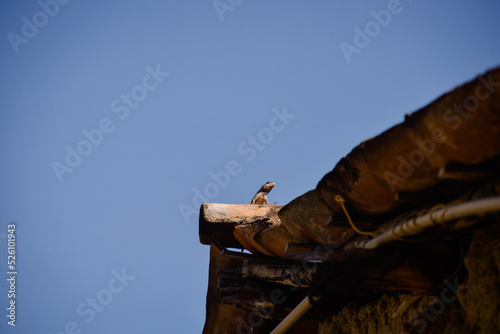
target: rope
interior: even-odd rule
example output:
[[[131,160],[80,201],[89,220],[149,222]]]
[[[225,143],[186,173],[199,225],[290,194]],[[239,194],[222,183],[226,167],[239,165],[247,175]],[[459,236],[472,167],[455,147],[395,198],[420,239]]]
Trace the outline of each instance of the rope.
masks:
[[[350,217],[346,208],[344,204],[345,203],[345,199],[340,195],[336,195],[335,197],[335,201],[339,203],[340,203],[341,206],[353,230],[359,234],[363,235],[376,236],[376,234],[372,232],[365,232],[358,229],[354,224]]]

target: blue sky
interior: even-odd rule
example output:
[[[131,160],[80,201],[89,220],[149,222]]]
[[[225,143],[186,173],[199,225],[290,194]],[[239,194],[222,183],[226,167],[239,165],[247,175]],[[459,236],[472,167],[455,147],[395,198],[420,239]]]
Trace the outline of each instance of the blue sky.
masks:
[[[7,224],[16,223],[16,327],[7,325],[8,285],[5,278],[0,282],[0,333],[9,333],[147,333],[201,333],[204,321],[210,247],[198,243],[197,213],[200,202],[247,203],[265,181],[277,182],[269,201],[285,204],[316,186],[321,177],[356,145],[402,121],[406,113],[414,112],[447,91],[500,64],[500,30],[498,24],[498,1],[404,0],[350,2],[344,1],[250,1],[244,0],[196,1],[2,1],[0,7],[0,72],[0,183],[0,276],[7,277]]]

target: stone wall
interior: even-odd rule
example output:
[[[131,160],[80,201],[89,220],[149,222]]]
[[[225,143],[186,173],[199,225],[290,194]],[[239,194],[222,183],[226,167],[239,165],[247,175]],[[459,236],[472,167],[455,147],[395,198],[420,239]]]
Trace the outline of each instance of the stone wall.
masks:
[[[500,225],[498,221],[477,228],[473,233],[471,245],[464,258],[464,265],[467,271],[466,279],[460,282],[456,277],[447,281],[431,296],[422,297],[415,300],[412,296],[402,295],[385,295],[373,302],[361,305],[351,302],[329,320],[325,321],[321,324],[319,334],[346,333],[352,334],[379,333],[444,333],[448,334],[463,333],[500,333]]]

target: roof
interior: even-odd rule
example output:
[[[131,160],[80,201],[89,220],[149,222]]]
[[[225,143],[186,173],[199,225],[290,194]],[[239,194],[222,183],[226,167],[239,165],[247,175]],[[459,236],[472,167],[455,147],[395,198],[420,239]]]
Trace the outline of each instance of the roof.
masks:
[[[453,271],[464,245],[454,237],[443,243],[421,243],[419,252],[415,253],[414,245],[398,245],[394,248],[388,247],[383,252],[355,249],[356,242],[364,241],[391,228],[406,217],[413,217],[424,211],[441,209],[444,216],[450,205],[469,201],[471,197],[485,198],[500,195],[498,176],[500,164],[500,68],[496,68],[438,98],[427,106],[407,116],[404,121],[381,134],[358,145],[318,182],[317,187],[303,194],[284,206],[272,205],[249,205],[204,203],[200,210],[200,242],[212,245],[205,333],[234,331],[234,326],[241,326],[242,321],[233,321],[254,312],[264,319],[277,320],[297,301],[289,296],[286,303],[268,302],[278,286],[292,286],[296,288],[294,296],[304,296],[308,294],[306,287],[327,290],[334,285],[348,290],[375,291],[404,291],[416,294],[424,293]],[[457,228],[470,227],[470,223],[454,221],[444,233],[453,233]],[[227,247],[245,248],[254,255],[227,252]],[[303,265],[319,259],[328,265]],[[390,261],[382,254],[388,250],[395,254]],[[353,263],[364,264],[356,272],[350,269]],[[269,316],[263,310],[266,305],[274,308]],[[453,263],[449,267],[442,263]],[[420,251],[425,244],[425,252]],[[429,257],[434,265],[429,265]]]

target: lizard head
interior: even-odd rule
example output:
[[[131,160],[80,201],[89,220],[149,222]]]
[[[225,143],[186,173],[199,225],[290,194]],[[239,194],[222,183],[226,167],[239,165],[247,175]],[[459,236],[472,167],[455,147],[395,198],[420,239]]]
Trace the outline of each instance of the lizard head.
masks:
[[[271,191],[275,185],[275,183],[273,182],[268,181],[268,182],[263,185],[261,189],[262,191],[267,192],[267,193]]]

